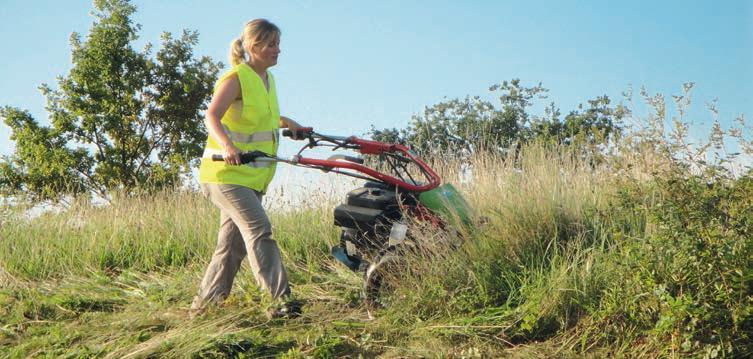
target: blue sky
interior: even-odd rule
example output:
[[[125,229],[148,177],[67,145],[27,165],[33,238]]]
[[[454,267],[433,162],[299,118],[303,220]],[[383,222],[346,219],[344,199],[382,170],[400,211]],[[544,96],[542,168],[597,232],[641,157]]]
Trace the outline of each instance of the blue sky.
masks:
[[[694,81],[692,120],[698,124],[695,131],[700,134],[710,118],[702,103],[717,97],[722,122],[727,125],[740,113],[753,116],[753,2],[749,1],[433,1],[173,1],[133,1],[138,8],[134,21],[142,25],[138,47],[149,41],[157,46],[161,31],[179,32],[185,28],[200,31],[197,53],[225,62],[229,41],[239,35],[244,21],[265,16],[282,28],[282,54],[275,72],[282,113],[330,134],[362,134],[372,127],[402,127],[425,107],[449,98],[479,95],[494,100],[487,87],[503,80],[519,77],[526,86],[542,82],[550,91],[550,97],[565,113],[591,98],[605,94],[617,100],[630,83],[636,90],[643,85],[652,93],[678,94],[683,82]],[[91,23],[91,1],[3,0],[0,6],[0,37],[3,48],[0,71],[0,104],[26,108],[41,122],[46,122],[43,97],[37,89],[42,82],[55,86],[56,76],[66,74],[70,66],[69,35],[74,31],[85,34]],[[0,155],[13,153],[7,128],[0,123]]]

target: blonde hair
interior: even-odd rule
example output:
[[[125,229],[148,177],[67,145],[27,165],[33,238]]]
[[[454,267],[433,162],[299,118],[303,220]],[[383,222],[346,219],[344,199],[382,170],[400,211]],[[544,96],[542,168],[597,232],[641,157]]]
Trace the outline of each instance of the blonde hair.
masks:
[[[243,29],[241,36],[232,41],[230,45],[229,60],[232,66],[234,66],[246,60],[246,52],[243,44],[245,44],[252,48],[254,46],[260,43],[266,43],[280,36],[280,30],[276,25],[265,19],[255,19],[246,23]]]

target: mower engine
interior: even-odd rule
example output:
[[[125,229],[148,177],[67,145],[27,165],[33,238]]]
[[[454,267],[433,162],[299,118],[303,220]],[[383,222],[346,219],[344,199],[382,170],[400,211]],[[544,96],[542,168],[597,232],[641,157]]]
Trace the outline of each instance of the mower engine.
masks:
[[[405,239],[407,234],[407,226],[402,221],[402,208],[417,206],[417,201],[414,195],[408,192],[400,192],[384,184],[376,182],[367,182],[363,187],[352,190],[347,194],[345,202],[334,209],[334,224],[342,228],[339,246],[332,247],[332,253],[335,258],[353,271],[363,270],[369,260],[373,261],[387,250],[402,243]]]

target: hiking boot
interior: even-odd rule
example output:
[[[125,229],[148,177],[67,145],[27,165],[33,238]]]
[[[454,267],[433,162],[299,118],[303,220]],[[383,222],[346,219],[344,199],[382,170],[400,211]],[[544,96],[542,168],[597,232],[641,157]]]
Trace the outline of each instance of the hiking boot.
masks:
[[[281,318],[290,319],[298,317],[302,312],[302,302],[295,300],[289,300],[279,305],[268,308],[266,314],[268,319],[277,319]]]

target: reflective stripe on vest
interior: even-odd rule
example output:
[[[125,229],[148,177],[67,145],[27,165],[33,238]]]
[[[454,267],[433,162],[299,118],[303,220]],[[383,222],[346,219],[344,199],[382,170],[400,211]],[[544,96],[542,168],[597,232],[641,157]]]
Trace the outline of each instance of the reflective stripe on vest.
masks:
[[[226,133],[231,140],[231,141],[245,144],[254,142],[277,141],[276,131],[261,131],[248,134],[232,131],[223,123],[223,127]]]
[[[257,161],[250,162],[243,165],[253,168],[263,168],[272,166],[275,162],[274,160],[261,158]],[[203,158],[211,159],[213,155],[221,155],[224,153],[220,150],[213,149],[209,148],[206,148],[203,153],[202,159]]]

